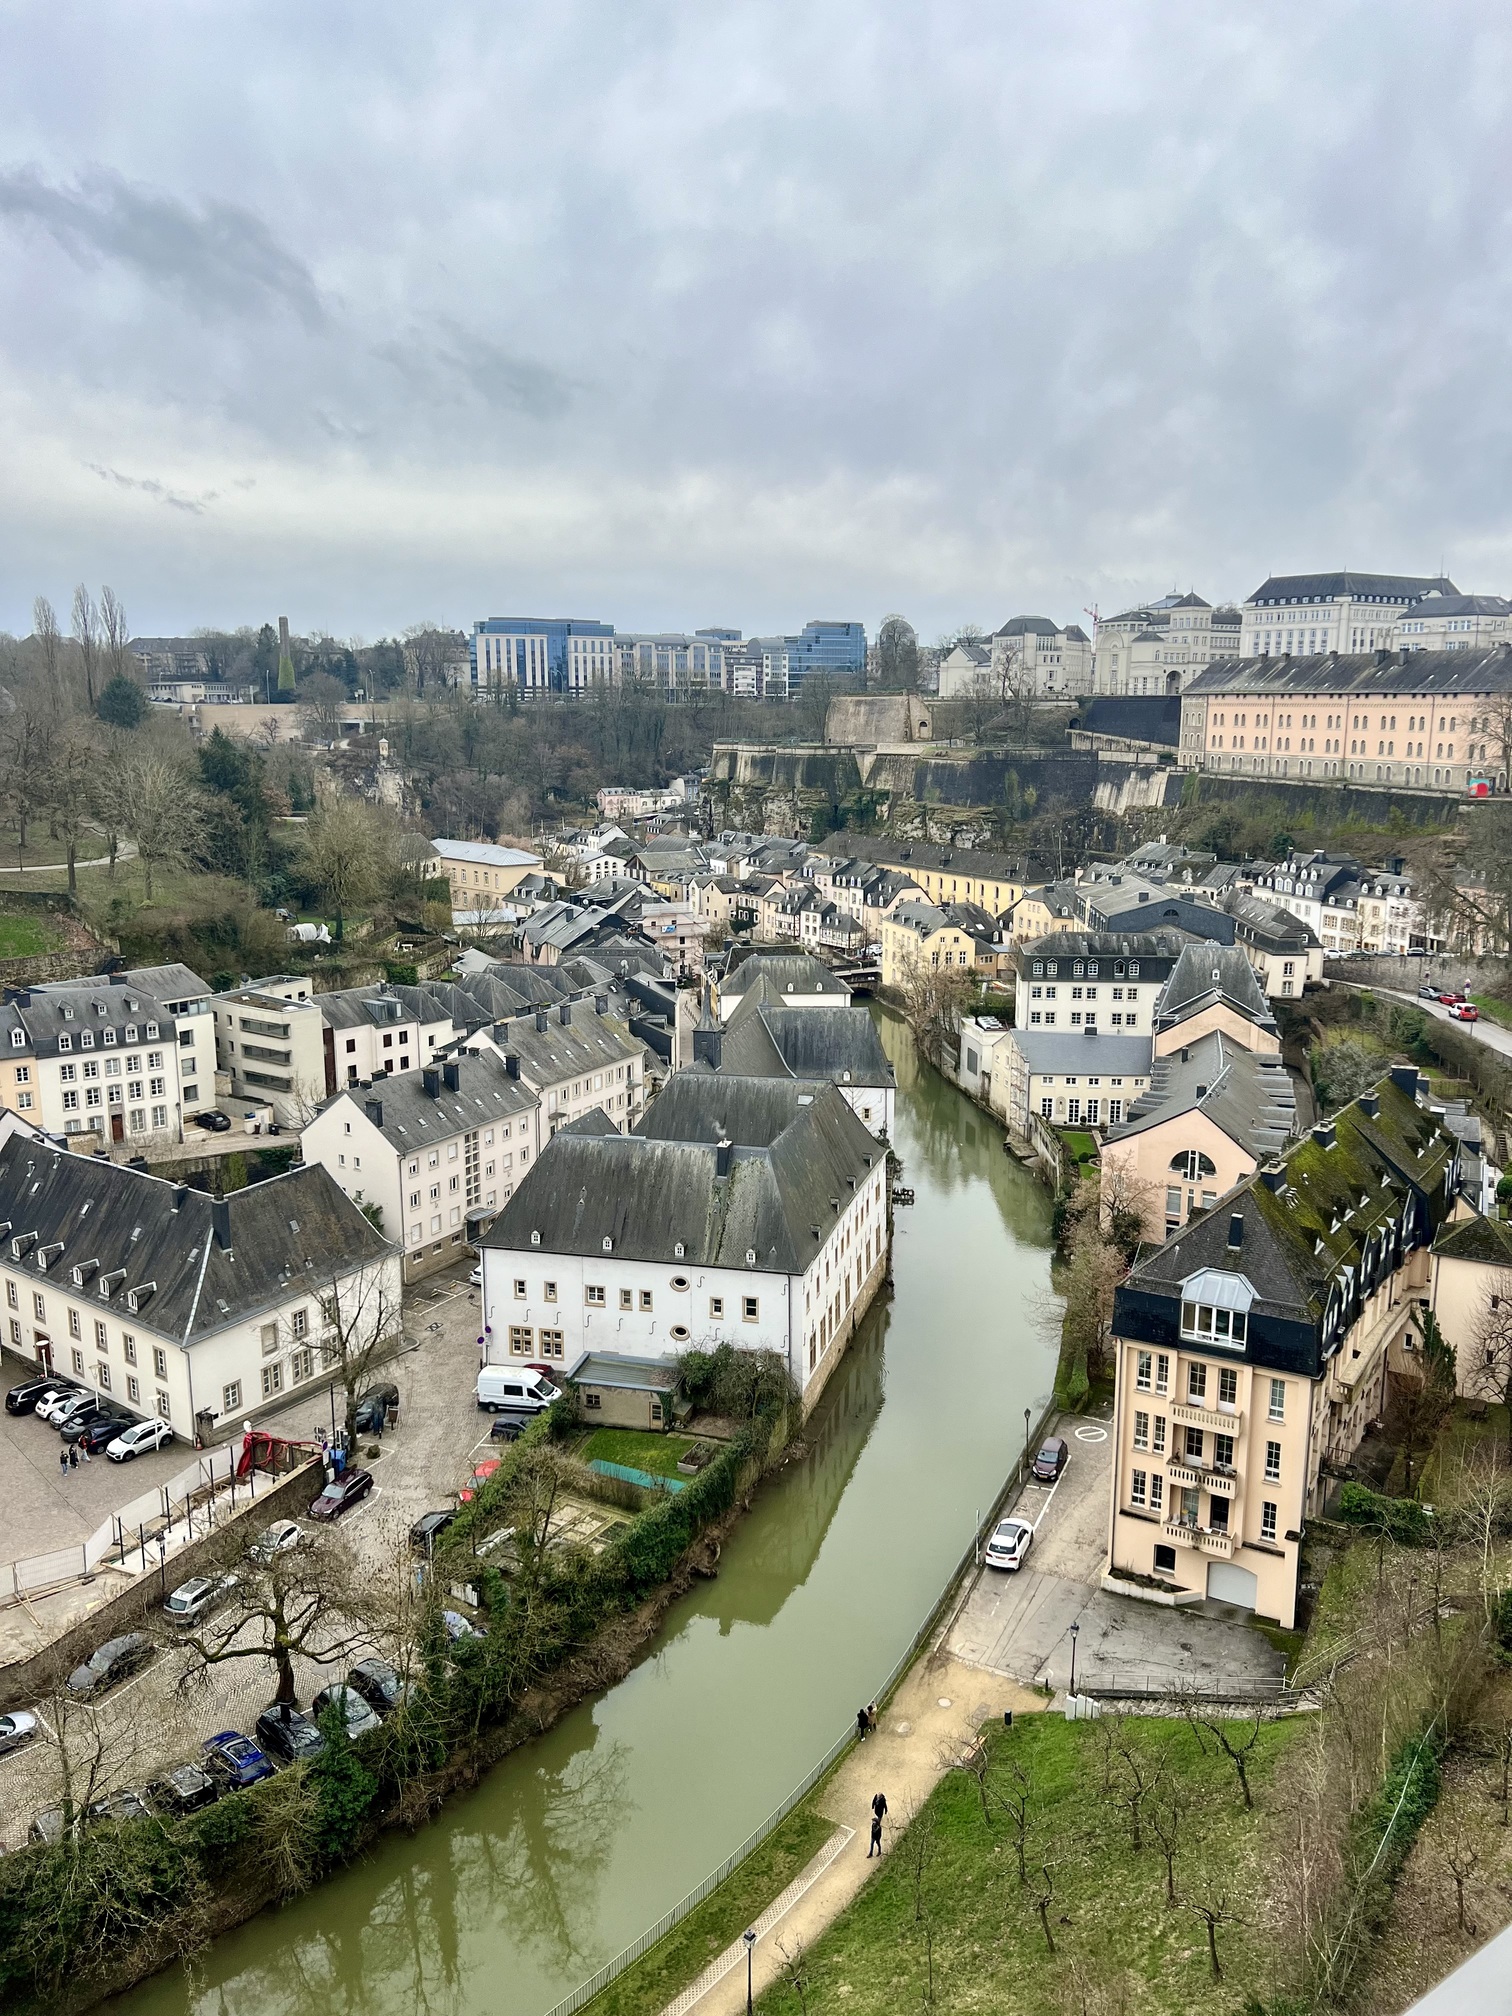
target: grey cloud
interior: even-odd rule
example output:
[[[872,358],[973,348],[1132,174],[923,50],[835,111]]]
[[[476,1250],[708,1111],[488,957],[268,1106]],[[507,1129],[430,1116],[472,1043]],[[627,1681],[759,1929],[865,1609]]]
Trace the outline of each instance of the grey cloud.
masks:
[[[459,391],[466,390],[489,407],[539,420],[555,419],[567,410],[576,389],[568,378],[539,363],[514,355],[493,341],[469,330],[449,316],[435,317],[433,334],[416,334],[403,341],[376,346],[374,354],[395,369],[407,381],[430,396],[456,397]]]
[[[84,466],[99,477],[121,488],[140,492],[175,509],[196,514],[202,514],[207,506],[217,500],[219,493],[212,489],[195,495],[173,490],[155,479],[134,477],[113,468],[93,462],[85,462]],[[242,479],[235,487],[250,487],[256,479]]]
[[[310,269],[279,243],[260,218],[240,205],[210,200],[196,208],[173,197],[136,185],[105,169],[91,169],[73,186],[51,183],[33,166],[0,171],[0,215],[42,230],[79,263],[115,262],[154,286],[170,289],[192,309],[265,312],[280,307],[292,310],[306,328],[318,328],[325,312]]]

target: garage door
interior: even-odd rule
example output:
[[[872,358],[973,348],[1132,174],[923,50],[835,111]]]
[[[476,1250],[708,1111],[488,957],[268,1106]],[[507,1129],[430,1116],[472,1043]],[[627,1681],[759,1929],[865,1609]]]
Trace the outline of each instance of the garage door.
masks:
[[[1232,1604],[1254,1610],[1257,1602],[1258,1585],[1255,1573],[1230,1563],[1212,1562],[1209,1565],[1207,1594],[1210,1599]]]

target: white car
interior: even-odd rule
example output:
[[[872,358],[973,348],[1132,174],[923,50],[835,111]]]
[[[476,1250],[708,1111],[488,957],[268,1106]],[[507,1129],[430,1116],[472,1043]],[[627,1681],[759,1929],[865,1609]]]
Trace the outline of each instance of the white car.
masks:
[[[1019,1568],[1032,1543],[1034,1529],[1027,1521],[1010,1516],[1001,1520],[988,1541],[984,1554],[985,1563],[990,1568],[1013,1571]]]
[[[134,1459],[144,1451],[157,1449],[173,1440],[175,1431],[167,1421],[157,1418],[132,1424],[106,1446],[106,1455],[115,1463]]]
[[[276,1556],[299,1546],[304,1537],[302,1528],[292,1520],[281,1520],[273,1523],[254,1539],[248,1549],[249,1556],[257,1562],[270,1563]]]
[[[95,1402],[97,1397],[93,1392],[77,1388],[71,1388],[40,1404],[35,1410],[38,1417],[56,1428],[61,1428],[72,1414]]]
[[[0,1714],[0,1758],[22,1747],[33,1739],[37,1732],[37,1719],[32,1713],[17,1710],[6,1714]]]
[[[481,1288],[483,1281],[483,1268],[481,1262],[472,1269],[469,1276],[470,1285]]]

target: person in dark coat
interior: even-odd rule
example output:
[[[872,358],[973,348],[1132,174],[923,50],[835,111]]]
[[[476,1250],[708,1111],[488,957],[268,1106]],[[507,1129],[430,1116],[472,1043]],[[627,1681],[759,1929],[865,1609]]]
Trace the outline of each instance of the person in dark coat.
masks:
[[[858,1740],[864,1740],[870,1732],[871,1725],[868,1709],[864,1707],[856,1713],[857,1736]]]
[[[882,1856],[882,1833],[883,1821],[888,1809],[885,1795],[880,1790],[874,1795],[871,1805],[871,1819],[870,1842],[867,1859],[871,1859],[873,1855]]]

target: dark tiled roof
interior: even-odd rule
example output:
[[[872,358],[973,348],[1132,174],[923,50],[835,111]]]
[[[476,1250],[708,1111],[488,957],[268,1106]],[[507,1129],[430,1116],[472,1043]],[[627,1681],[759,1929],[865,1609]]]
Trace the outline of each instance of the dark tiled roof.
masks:
[[[1477,1214],[1468,1218],[1446,1223],[1434,1243],[1433,1252],[1443,1257],[1474,1262],[1512,1270],[1512,1226]]]
[[[726,975],[722,990],[724,994],[742,994],[759,981],[765,981],[774,998],[784,998],[790,994],[826,994],[838,1001],[849,1002],[850,990],[824,963],[811,955],[802,953],[774,954],[750,952],[738,959]]]
[[[722,1039],[723,1070],[733,1074],[853,1083],[864,1086],[891,1086],[895,1081],[876,1027],[866,1008],[845,1006],[782,1006],[765,981],[741,998]]]
[[[374,1105],[382,1116],[375,1123],[387,1140],[401,1152],[534,1109],[539,1103],[537,1095],[518,1080],[510,1079],[501,1058],[487,1050],[480,1052],[462,1051],[433,1067],[385,1076],[371,1088],[349,1087],[326,1102],[321,1110],[347,1097],[365,1112]],[[456,1089],[445,1083],[448,1068],[458,1077]]]
[[[1185,1049],[1152,1061],[1150,1087],[1129,1109],[1125,1123],[1108,1131],[1110,1141],[1137,1134],[1186,1113],[1200,1110],[1256,1160],[1280,1150],[1296,1130],[1295,1093],[1279,1056],[1255,1054],[1214,1030]]]
[[[1185,946],[1165,984],[1156,1005],[1156,1026],[1164,1030],[1192,1017],[1211,1002],[1220,1000],[1250,1021],[1274,1034],[1276,1025],[1268,1000],[1245,953],[1240,948],[1209,943]]]
[[[1296,603],[1334,597],[1348,597],[1410,602],[1436,588],[1449,596],[1459,592],[1446,577],[1411,577],[1343,571],[1268,578],[1247,600],[1251,603]]]
[[[1375,654],[1250,657],[1218,660],[1206,667],[1187,687],[1184,698],[1209,699],[1229,696],[1321,692],[1349,695],[1480,694],[1512,690],[1512,651],[1499,646],[1465,651],[1420,651],[1386,654],[1383,663]]]
[[[871,860],[907,873],[950,871],[962,878],[1019,881],[1024,877],[1022,860],[997,852],[982,849],[940,845],[908,840],[899,841],[850,833],[832,836],[820,850],[831,855]]]

